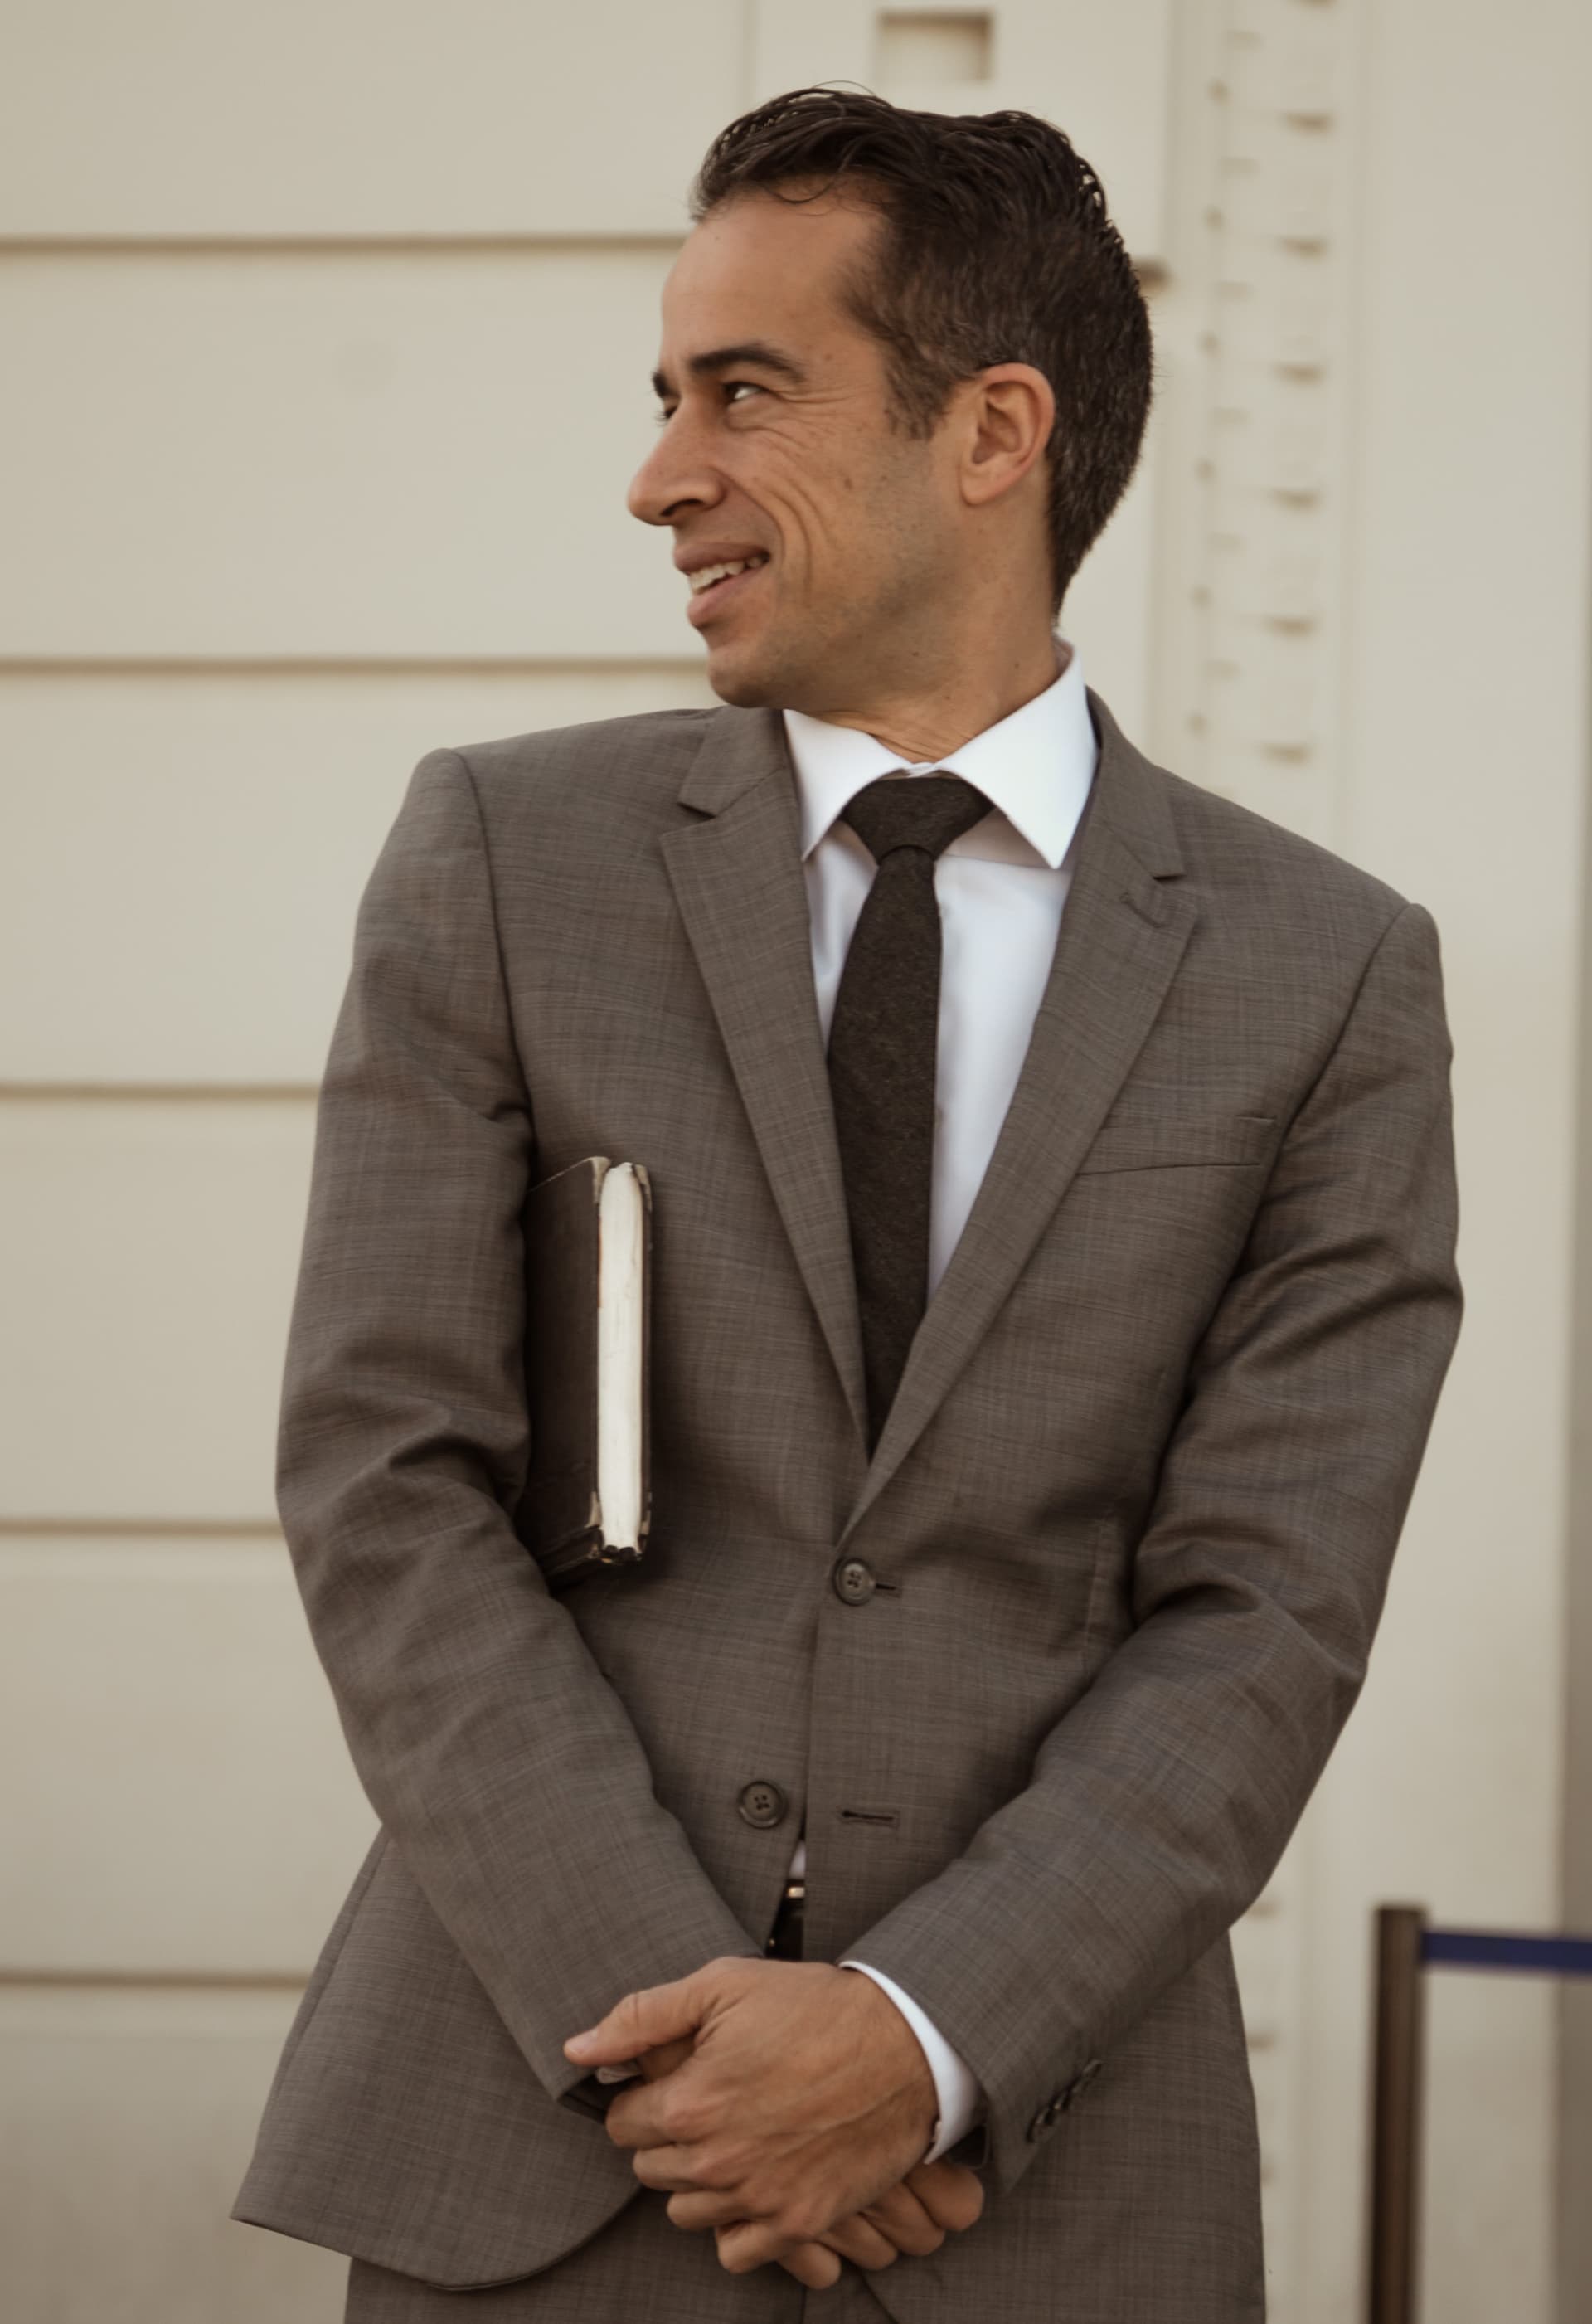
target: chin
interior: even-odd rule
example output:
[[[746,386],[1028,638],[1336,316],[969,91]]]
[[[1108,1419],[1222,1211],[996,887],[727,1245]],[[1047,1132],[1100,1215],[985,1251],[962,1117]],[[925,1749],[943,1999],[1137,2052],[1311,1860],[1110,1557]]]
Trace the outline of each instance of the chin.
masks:
[[[788,619],[781,622],[766,622],[759,631],[749,626],[741,635],[727,634],[716,644],[709,641],[705,673],[710,686],[722,701],[735,707],[799,708],[805,700],[823,691],[814,679],[833,658],[833,645],[826,636],[799,632]]]
[[[779,696],[778,674],[767,662],[752,654],[741,659],[727,650],[716,655],[710,651],[705,674],[713,691],[725,704],[741,707],[760,707],[778,705]]]
[[[766,685],[759,682],[756,678],[737,675],[716,678],[710,671],[709,682],[716,695],[726,705],[746,708],[769,706],[775,700],[774,692]]]

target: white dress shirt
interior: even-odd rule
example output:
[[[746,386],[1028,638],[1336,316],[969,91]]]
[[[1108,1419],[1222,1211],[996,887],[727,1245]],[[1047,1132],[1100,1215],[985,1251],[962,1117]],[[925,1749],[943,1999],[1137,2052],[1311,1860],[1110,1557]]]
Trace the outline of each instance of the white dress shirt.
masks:
[[[1099,754],[1077,655],[1057,637],[1058,678],[1047,688],[937,762],[905,762],[870,734],[789,710],[782,713],[798,788],[803,861],[809,900],[814,982],[825,1044],[845,955],[877,866],[861,839],[839,816],[852,797],[878,776],[956,772],[989,798],[992,811],[943,850],[934,867],[943,938],[928,1282],[931,1297],[962,1232],[1015,1090],[1049,971],[1071,880],[1070,853]],[[869,1974],[901,2009],[923,2046],[934,2078],[940,2116],[925,2160],[934,2160],[963,2137],[982,2109],[982,2092],[971,2070],[917,2004],[883,1974],[850,1957],[841,1964]],[[791,1877],[805,1877],[805,1840],[797,1843]]]

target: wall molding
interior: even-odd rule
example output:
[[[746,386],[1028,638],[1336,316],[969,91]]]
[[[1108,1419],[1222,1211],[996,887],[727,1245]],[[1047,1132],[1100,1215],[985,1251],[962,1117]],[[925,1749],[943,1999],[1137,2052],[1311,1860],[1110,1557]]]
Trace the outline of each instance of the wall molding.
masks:
[[[90,1541],[283,1541],[281,1525],[276,1518],[162,1518],[159,1517],[0,1515],[0,1541],[40,1539]]]
[[[315,1102],[319,1094],[318,1082],[239,1084],[228,1083],[86,1082],[0,1082],[0,1104],[136,1102],[175,1103],[268,1103]]]
[[[670,655],[499,656],[395,655],[391,656],[119,656],[0,657],[0,682],[14,679],[159,679],[326,677],[431,678],[566,675],[590,678],[612,674],[702,672],[706,659],[701,651]]]
[[[1161,608],[1167,682],[1161,715],[1169,747],[1197,780],[1330,846],[1343,829],[1336,715],[1343,627],[1338,610],[1348,500],[1348,383],[1356,210],[1353,98],[1358,85],[1362,0],[1204,0],[1190,13],[1182,87],[1188,112],[1178,207],[1187,224],[1173,265],[1179,288],[1174,352],[1181,372],[1169,498],[1177,502],[1170,594]]]
[[[1171,272],[1156,324],[1163,364],[1155,661],[1155,743],[1164,759],[1203,785],[1328,846],[1339,846],[1347,820],[1338,715],[1344,626],[1339,604],[1349,521],[1349,390],[1357,200],[1355,101],[1361,81],[1365,0],[1201,0],[1179,13]],[[1305,1974],[1311,1914],[1311,1830],[1309,1813],[1269,1885],[1234,1932],[1262,2140],[1269,2310],[1274,2324],[1302,2324],[1317,2310],[1309,2282],[1311,2168]]]
[[[0,1989],[55,1990],[301,1991],[309,1980],[303,1971],[252,1971],[0,1968]]]

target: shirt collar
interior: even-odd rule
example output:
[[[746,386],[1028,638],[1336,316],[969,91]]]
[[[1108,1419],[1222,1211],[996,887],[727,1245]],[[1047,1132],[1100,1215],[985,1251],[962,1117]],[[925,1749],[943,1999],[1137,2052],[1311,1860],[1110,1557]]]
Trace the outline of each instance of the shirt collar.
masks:
[[[1024,705],[931,766],[905,761],[870,733],[791,710],[782,712],[798,788],[803,858],[809,856],[857,792],[879,775],[908,764],[914,775],[942,770],[975,783],[1015,829],[1010,834],[981,825],[952,844],[957,853],[1061,866],[1082,812],[1099,754],[1080,661],[1070,643],[1056,638],[1058,659],[1066,658],[1055,681]]]

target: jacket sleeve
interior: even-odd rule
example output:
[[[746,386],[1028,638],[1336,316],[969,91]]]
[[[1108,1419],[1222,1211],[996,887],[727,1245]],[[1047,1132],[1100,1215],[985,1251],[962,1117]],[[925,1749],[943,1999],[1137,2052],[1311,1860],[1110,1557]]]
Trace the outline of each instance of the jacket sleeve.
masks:
[[[989,2098],[987,2162],[1003,2190],[1017,2181],[1081,2079],[1109,2062],[1109,2046],[1251,1904],[1280,1856],[1360,1688],[1390,1567],[1460,1319],[1447,1036],[1436,929],[1422,908],[1405,905],[1381,935],[1327,1063],[1291,1122],[1244,1251],[1196,1353],[1132,1569],[1132,1630],[1038,1751],[1029,1784],[980,1827],[966,1850],[850,1948],[908,1990],[968,2062]]]
[[[610,2095],[562,2055],[562,2040],[602,2015],[622,1993],[686,1974],[715,1956],[759,1950],[707,1878],[677,1821],[655,1800],[649,1767],[626,1712],[515,1533],[511,1518],[527,1469],[521,1207],[534,1162],[534,1123],[507,1007],[484,834],[468,765],[440,751],[422,760],[362,900],[352,969],[321,1091],[307,1232],[289,1341],[279,1443],[278,1503],[308,1620],[360,1780],[408,1868],[549,2094],[598,2113]]]

